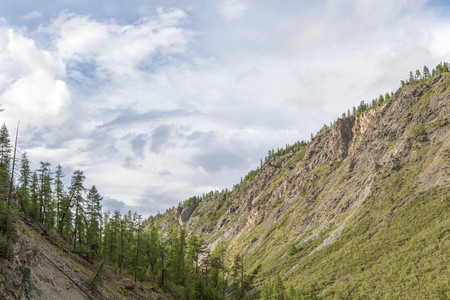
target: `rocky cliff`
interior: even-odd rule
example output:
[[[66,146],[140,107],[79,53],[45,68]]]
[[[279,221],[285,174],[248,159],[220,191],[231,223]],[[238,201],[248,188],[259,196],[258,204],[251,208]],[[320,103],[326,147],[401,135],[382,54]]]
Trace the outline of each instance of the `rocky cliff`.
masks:
[[[240,184],[231,192],[218,193],[198,205],[191,214],[192,207],[171,211],[165,215],[165,223],[186,224],[188,231],[205,234],[212,249],[219,238],[225,238],[229,245],[229,257],[237,253],[244,254],[246,265],[255,265],[261,263],[263,267],[260,280],[281,273],[286,282],[303,289],[313,286],[323,296],[327,298],[333,295],[348,295],[348,290],[361,297],[408,297],[414,295],[450,295],[448,283],[450,259],[450,200],[450,75],[446,73],[426,80],[415,81],[398,90],[390,100],[359,115],[337,120],[331,128],[315,137],[307,146],[294,149],[282,157],[273,157],[267,161],[256,176]],[[419,250],[414,250],[416,243],[423,243]],[[433,249],[426,253],[428,245]],[[403,261],[407,257],[413,261]],[[190,213],[183,216],[184,210]]]

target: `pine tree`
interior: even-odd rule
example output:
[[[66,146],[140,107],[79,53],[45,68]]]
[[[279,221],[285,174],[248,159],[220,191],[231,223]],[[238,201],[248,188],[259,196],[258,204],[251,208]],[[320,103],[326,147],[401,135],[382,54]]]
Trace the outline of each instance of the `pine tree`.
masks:
[[[54,199],[56,203],[56,224],[59,231],[61,227],[61,225],[62,217],[64,209],[64,207],[68,205],[63,201],[68,197],[67,196],[64,189],[64,185],[62,181],[62,180],[65,176],[62,170],[62,166],[58,164],[57,166],[54,184],[55,185],[54,190]]]
[[[31,174],[28,157],[25,151],[22,155],[20,170],[20,175],[18,180],[19,184],[18,194],[19,198],[20,210],[26,214],[29,214],[31,209],[30,204],[30,192],[29,187],[30,189]]]
[[[31,207],[31,217],[35,220],[37,221],[39,217],[39,186],[38,177],[36,171],[32,174],[30,189]]]
[[[390,95],[388,92],[384,95],[386,96],[384,97],[386,101],[390,99]]]
[[[38,174],[39,182],[39,221],[45,224],[49,228],[53,228],[54,218],[54,214],[51,184],[53,179],[51,178],[50,163],[41,161],[40,164],[41,168],[37,170]]]
[[[225,284],[226,286],[225,274],[227,271],[225,263],[225,258],[227,249],[227,245],[225,239],[221,239],[217,244],[212,253],[211,262],[211,283],[213,287],[221,291],[222,298],[225,298]]]
[[[450,71],[449,64],[448,62],[444,62],[443,65],[442,70],[443,68],[443,72],[448,72]]]
[[[154,282],[156,282],[156,278],[158,271],[158,267],[157,267],[159,255],[160,241],[159,233],[156,225],[154,220],[152,220],[150,226],[150,230],[148,236],[148,240],[147,257],[149,265],[151,278]]]
[[[86,238],[88,255],[92,261],[100,254],[101,246],[101,223],[102,219],[101,210],[102,207],[100,203],[102,199],[97,189],[94,184],[87,195],[86,218],[87,223],[86,234]]]
[[[118,260],[119,264],[119,274],[121,274],[124,267],[125,261],[125,242],[126,236],[125,238],[126,232],[125,234],[126,228],[126,215],[121,219],[119,221],[120,238],[119,254]]]
[[[277,273],[273,283],[272,291],[272,295],[271,299],[278,300],[285,300],[286,298],[286,289],[283,283],[279,274]]]
[[[136,251],[136,254],[134,262],[134,278],[135,284],[137,279],[138,265],[140,270],[142,269],[140,265],[139,266],[140,260],[140,244],[141,230],[142,232],[141,226],[141,222],[142,216],[135,213],[134,216],[134,221],[137,222],[136,230],[137,232]]]
[[[10,182],[10,163],[11,159],[10,154],[12,150],[12,145],[11,147],[9,133],[5,124],[3,124],[0,130],[0,199],[3,199],[5,202],[8,198],[8,194]]]
[[[83,171],[79,170],[75,170],[72,177],[71,181],[71,185],[69,190],[70,196],[70,202],[72,203],[75,210],[74,223],[73,241],[73,245],[75,250],[77,249],[77,241],[81,247],[83,243],[84,234],[85,214],[85,203],[86,201],[83,196],[85,189],[83,185],[85,178]]]
[[[161,268],[159,280],[159,286],[162,287],[166,285],[166,265],[167,253],[167,249],[168,248],[164,247],[164,242],[161,242],[158,250],[159,257]]]
[[[237,296],[241,295],[241,289],[239,289],[239,287],[240,281],[242,285],[242,280],[240,280],[241,276],[241,273],[243,273],[243,265],[241,257],[238,253],[234,257],[233,261],[233,265],[231,268],[231,273],[233,281],[233,295]]]
[[[419,70],[416,70],[415,80],[416,79],[417,80],[421,79],[421,74]]]
[[[202,254],[206,253],[207,248],[204,240],[203,237],[198,237],[195,233],[191,233],[188,240],[188,256],[191,261],[195,263],[195,274],[198,275],[199,271],[199,260]]]
[[[118,266],[120,261],[119,240],[119,236],[121,225],[121,214],[119,210],[115,210],[112,217],[109,222],[110,226],[110,232],[109,247],[108,245],[110,256],[110,261]]]
[[[423,77],[426,79],[430,77],[430,73],[428,67],[426,66],[424,66],[423,71]]]

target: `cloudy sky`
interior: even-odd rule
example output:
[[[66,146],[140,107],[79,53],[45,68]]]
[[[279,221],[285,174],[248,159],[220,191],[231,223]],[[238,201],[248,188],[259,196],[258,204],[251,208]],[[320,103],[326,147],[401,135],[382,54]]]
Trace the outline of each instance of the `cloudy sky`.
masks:
[[[260,0],[100,0],[96,1],[26,0],[2,1],[0,5],[0,103],[5,110],[0,116],[0,121],[6,123],[12,136],[20,119],[19,150],[27,151],[35,169],[41,160],[63,165],[68,181],[74,169],[85,171],[87,188],[95,184],[104,198],[104,209],[137,210],[147,216],[166,209],[194,195],[200,195],[211,190],[229,188],[250,170],[255,168],[268,151],[301,140],[306,140],[324,124],[335,119],[352,106],[398,88],[402,79],[406,79],[410,71],[450,60],[450,5],[448,1],[404,0],[323,0],[317,1],[295,0],[278,1]]]

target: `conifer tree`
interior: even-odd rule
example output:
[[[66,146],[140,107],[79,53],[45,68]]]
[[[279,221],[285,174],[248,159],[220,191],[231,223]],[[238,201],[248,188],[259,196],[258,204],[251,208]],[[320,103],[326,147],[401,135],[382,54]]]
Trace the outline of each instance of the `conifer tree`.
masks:
[[[417,80],[421,79],[421,74],[419,70],[416,70],[415,79]]]
[[[62,181],[62,180],[65,176],[62,170],[62,166],[58,164],[56,168],[55,178],[54,185],[55,185],[54,190],[54,199],[56,203],[56,225],[59,231],[60,227],[61,219],[63,214],[64,200],[65,196],[64,185]]]
[[[217,244],[212,253],[211,262],[211,283],[214,288],[221,291],[222,298],[225,298],[225,287],[226,283],[225,276],[226,271],[225,258],[227,249],[227,245],[225,239],[221,239]]]
[[[87,196],[86,217],[87,224],[86,233],[87,248],[88,254],[91,260],[95,259],[100,253],[101,245],[101,222],[102,218],[101,211],[101,207],[102,207],[100,203],[102,199],[97,189],[94,184],[89,191]]]
[[[110,259],[113,264],[119,265],[120,260],[119,241],[119,236],[121,225],[121,214],[119,210],[115,210],[112,217],[109,222],[110,226],[110,232],[109,247]]]
[[[11,147],[9,133],[5,124],[3,124],[0,130],[0,199],[7,200],[8,196],[9,187],[10,179],[10,161],[11,159],[10,154],[12,150],[12,145]]]
[[[195,263],[195,274],[198,275],[199,271],[199,261],[202,254],[206,253],[206,245],[204,240],[203,237],[198,237],[195,233],[191,233],[188,240],[188,256],[191,261]]]
[[[147,257],[151,275],[150,273],[151,279],[155,282],[156,282],[156,278],[158,271],[158,267],[157,267],[159,255],[159,250],[161,246],[160,243],[160,239],[158,230],[154,220],[152,220],[150,224],[150,228],[148,236],[148,240]]]
[[[430,73],[428,67],[426,66],[424,66],[423,71],[423,78],[426,79],[430,77]]]
[[[137,277],[138,267],[140,271],[142,269],[140,265],[139,266],[140,260],[140,246],[141,228],[141,222],[142,216],[135,213],[134,216],[134,221],[137,222],[136,230],[137,232],[136,251],[136,254],[134,262],[134,280],[136,284]]]
[[[31,217],[35,220],[37,221],[39,217],[39,186],[38,177],[36,171],[32,174],[30,189],[31,207]]]
[[[240,295],[241,293],[240,294],[241,289],[239,289],[239,285],[240,281],[242,286],[242,280],[240,280],[241,276],[241,273],[243,273],[243,265],[241,257],[238,253],[234,257],[233,261],[233,265],[231,269],[231,273],[233,280],[233,294],[236,296]]]
[[[85,189],[83,185],[85,178],[83,171],[79,170],[75,170],[72,177],[71,181],[71,185],[69,190],[70,196],[70,201],[73,205],[75,212],[74,221],[73,244],[75,251],[77,248],[77,241],[80,247],[82,245],[84,236],[85,212],[85,204],[84,193]]]
[[[53,211],[54,213],[52,198],[52,192],[51,185],[52,181],[50,167],[50,163],[41,161],[40,165],[40,169],[37,170],[38,174],[39,182],[39,221],[45,224],[49,228],[53,227],[54,216]]]
[[[109,243],[111,233],[110,224],[110,216],[111,214],[109,210],[103,213],[102,226],[103,226],[102,230],[103,234],[102,243],[102,254],[104,258],[110,260],[111,256],[108,250],[109,250]]]
[[[121,274],[123,270],[126,257],[125,256],[125,250],[126,230],[126,215],[121,219],[119,219],[120,240],[119,247],[119,256],[118,260],[119,264],[119,274]]]
[[[31,174],[28,157],[25,151],[22,155],[20,170],[20,175],[18,180],[19,184],[18,194],[19,198],[20,210],[28,215],[30,212],[30,190],[29,192],[31,178]]]
[[[279,274],[277,273],[273,283],[272,292],[272,297],[271,299],[283,300],[286,299],[286,289],[283,283]]]

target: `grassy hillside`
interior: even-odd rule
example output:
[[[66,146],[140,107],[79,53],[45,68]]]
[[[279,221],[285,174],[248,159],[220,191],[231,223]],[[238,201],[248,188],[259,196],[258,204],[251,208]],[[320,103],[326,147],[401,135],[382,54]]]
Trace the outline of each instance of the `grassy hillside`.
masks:
[[[244,255],[244,264],[248,272],[261,263],[262,270],[257,279],[259,285],[280,275],[285,285],[328,299],[369,298],[396,299],[447,299],[450,295],[450,199],[450,75],[446,73],[431,78],[410,82],[400,89],[386,102],[362,113],[338,120],[333,126],[316,136],[309,144],[293,148],[283,156],[271,156],[260,169],[252,173],[230,192],[214,193],[198,204],[187,220],[180,220],[186,205],[167,212],[162,218],[162,227],[184,223],[188,230],[206,236],[212,249],[219,238],[225,238],[229,245],[229,265],[234,254]]]

